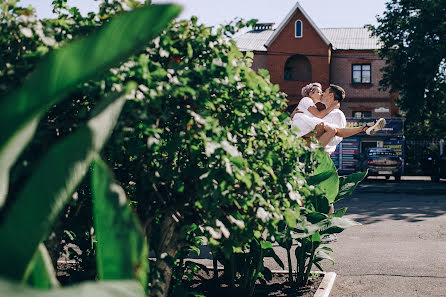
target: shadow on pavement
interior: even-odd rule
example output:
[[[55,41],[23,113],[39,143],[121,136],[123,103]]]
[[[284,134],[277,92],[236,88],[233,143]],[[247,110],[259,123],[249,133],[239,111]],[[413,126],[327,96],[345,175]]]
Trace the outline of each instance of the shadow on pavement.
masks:
[[[345,199],[335,204],[336,209],[344,207],[348,207],[347,215],[354,215],[355,220],[363,224],[371,224],[387,220],[402,220],[413,223],[419,222],[429,218],[440,216],[446,214],[446,191],[435,189],[435,192],[429,192],[432,185],[427,182],[420,182],[415,185],[412,181],[409,187],[400,191],[396,190],[388,192],[384,186],[382,191],[370,191],[363,188],[353,193],[351,197]],[[373,184],[378,182],[365,182],[362,187],[369,186],[373,189]],[[404,188],[404,182],[400,182],[399,188]],[[389,182],[381,184],[387,187]]]

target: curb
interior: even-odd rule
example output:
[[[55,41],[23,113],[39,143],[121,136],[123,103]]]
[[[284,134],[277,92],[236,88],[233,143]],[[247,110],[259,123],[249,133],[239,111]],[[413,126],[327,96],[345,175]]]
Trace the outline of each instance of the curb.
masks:
[[[403,194],[418,194],[433,195],[437,195],[446,194],[446,187],[433,188],[419,187],[395,187],[373,186],[365,185],[363,186],[358,186],[355,191],[357,193],[390,193],[394,194],[398,193]]]
[[[324,275],[324,276],[318,288],[313,297],[329,297],[330,294],[333,287],[337,274],[333,272],[311,271],[319,274]],[[271,270],[272,273],[284,274],[288,274],[288,271],[284,270]]]
[[[325,273],[325,275],[318,289],[313,297],[328,297],[333,287],[334,282],[336,277],[336,273],[334,272],[327,272],[329,273]]]

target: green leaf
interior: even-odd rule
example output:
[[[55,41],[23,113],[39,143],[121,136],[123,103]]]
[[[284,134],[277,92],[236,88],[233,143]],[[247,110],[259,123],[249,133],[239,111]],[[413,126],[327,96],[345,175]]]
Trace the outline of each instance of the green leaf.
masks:
[[[96,254],[98,273],[99,279],[105,280],[132,279],[136,278],[140,281],[141,285],[145,288],[147,284],[148,266],[148,247],[143,230],[134,211],[131,207],[124,191],[115,181],[112,173],[104,162],[97,158],[93,163],[92,168],[93,215],[95,232],[97,241]]]
[[[267,281],[271,281],[273,277],[272,272],[269,268],[265,267],[263,267],[263,269],[262,274],[265,280]]]
[[[345,176],[341,176],[339,179],[339,192],[336,198],[335,197],[335,202],[336,202],[342,199],[351,195],[358,184],[364,179],[367,174],[367,170],[366,172],[361,172],[355,173]]]
[[[262,69],[258,69],[258,74],[262,77],[269,80],[270,78],[269,71],[266,69],[260,68]]]
[[[233,156],[229,157],[229,160],[235,165],[239,168],[242,169],[244,167],[245,163],[245,159],[242,157],[231,157]]]
[[[339,217],[339,218],[344,216],[347,210],[347,208],[344,208],[340,209],[331,215],[329,216],[334,217]]]
[[[361,224],[354,221],[350,219],[346,218],[331,217],[327,219],[316,224],[320,226],[320,232],[323,234],[329,234],[340,233],[344,230],[351,227],[356,226],[360,226]]]
[[[297,216],[298,217],[295,212],[289,209],[287,209],[284,214],[285,219],[287,223],[290,228],[294,228],[296,225]]]
[[[284,269],[285,266],[280,258],[276,253],[272,247],[271,245],[271,248],[265,250],[264,253],[264,257],[272,257],[281,268]]]
[[[192,58],[193,56],[193,49],[190,43],[187,43],[187,52],[188,58]]]
[[[261,244],[261,248],[264,249],[272,249],[273,247],[271,242],[267,241],[262,241]]]
[[[0,274],[12,278],[22,280],[26,267],[36,251],[40,242],[45,239],[54,222],[69,200],[72,193],[83,178],[92,160],[101,149],[111,133],[125,102],[125,96],[115,94],[98,106],[92,114],[93,118],[88,121],[86,125],[80,128],[74,133],[52,146],[50,150],[36,166],[32,176],[24,183],[22,188],[4,216],[0,228],[0,238],[8,238],[0,246]]]
[[[311,202],[314,207],[315,211],[319,212],[320,213],[328,214],[330,210],[330,204],[331,204],[327,197],[322,195],[319,195],[315,197],[312,197]]]
[[[292,237],[296,239],[299,238],[304,238],[310,236],[311,236],[317,232],[319,232],[321,228],[322,227],[316,223],[319,222],[325,219],[326,217],[325,215],[316,213],[312,213],[310,214],[301,218],[303,218],[299,225],[297,224],[292,233]]]
[[[196,246],[191,245],[191,246],[188,247],[195,252],[197,256],[199,256],[201,252],[200,248]]]
[[[71,43],[59,50],[49,53],[29,76],[21,88],[0,101],[0,126],[3,130],[0,134],[0,207],[2,206],[6,198],[9,170],[32,137],[42,114],[54,104],[60,101],[80,83],[97,77],[111,67],[121,62],[137,50],[141,48],[169,23],[171,19],[178,15],[181,9],[175,5],[154,5],[121,14],[113,19],[97,32],[91,34],[86,38]]]
[[[312,223],[317,223],[321,221],[326,219],[327,217],[328,216],[322,213],[314,212],[306,215],[307,220]]]
[[[39,122],[39,117],[41,116],[37,116],[28,123],[25,127],[13,135],[9,141],[9,143],[2,148],[0,146],[0,208],[4,205],[7,196],[9,183],[9,172],[11,167],[15,162],[22,151],[32,138]],[[0,112],[0,118],[1,116],[1,110]]]
[[[313,263],[320,271],[324,271],[324,269],[320,263],[316,262],[315,263],[313,258]]]
[[[56,277],[56,273],[51,259],[49,254],[44,244],[41,242],[37,251],[29,265],[25,274],[24,281],[30,285],[36,288],[43,289],[48,289],[54,287],[59,287],[60,285]]]
[[[266,170],[271,176],[274,179],[272,180],[277,180],[277,177],[274,172],[272,168],[269,166],[265,164],[262,164],[262,168]]]
[[[315,232],[317,233],[312,234],[311,239],[312,242],[321,242],[321,237],[319,232]]]
[[[318,250],[313,260],[313,262],[314,264],[319,262],[325,259],[328,260],[333,264],[335,263],[334,261],[328,254],[321,250]]]
[[[333,171],[325,171],[316,175],[310,176],[312,177],[307,178],[307,183],[310,185],[317,185],[324,181],[328,179],[333,175]]]
[[[61,297],[59,296],[68,297],[89,297],[93,296],[98,297],[144,297],[145,295],[140,285],[135,281],[119,281],[85,282],[80,285],[48,290],[38,290],[30,288],[21,284],[1,279],[0,280],[0,296],[5,297]]]
[[[307,179],[307,183],[311,185],[319,186],[330,203],[333,203],[338,194],[339,188],[339,179],[336,168],[333,162],[325,151],[321,150],[315,152],[313,158],[317,160],[319,163],[316,167],[312,176]]]

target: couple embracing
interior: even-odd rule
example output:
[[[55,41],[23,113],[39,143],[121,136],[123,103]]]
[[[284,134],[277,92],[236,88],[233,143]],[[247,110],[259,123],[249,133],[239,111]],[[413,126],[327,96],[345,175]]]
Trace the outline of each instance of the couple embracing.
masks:
[[[344,137],[349,137],[365,131],[367,135],[373,135],[384,127],[386,123],[385,119],[381,118],[375,122],[371,122],[359,127],[351,128],[346,128],[346,119],[344,114],[340,109],[340,104],[345,97],[345,90],[339,86],[331,84],[323,93],[321,83],[311,83],[303,88],[301,93],[303,97],[296,108],[291,115],[291,125],[298,128],[297,135],[305,139],[309,143],[310,136],[315,136],[321,146],[325,148],[325,151],[329,154],[333,153],[336,149],[336,145],[340,143]],[[320,101],[326,108],[319,111],[316,105]]]

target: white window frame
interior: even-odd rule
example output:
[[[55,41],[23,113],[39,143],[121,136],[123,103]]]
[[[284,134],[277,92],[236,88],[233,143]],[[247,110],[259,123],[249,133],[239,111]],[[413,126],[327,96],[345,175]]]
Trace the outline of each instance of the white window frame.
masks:
[[[294,28],[295,30],[295,38],[302,38],[303,36],[303,22],[300,20],[296,20]],[[299,37],[297,34],[296,26],[299,21],[300,23],[301,34]]]

